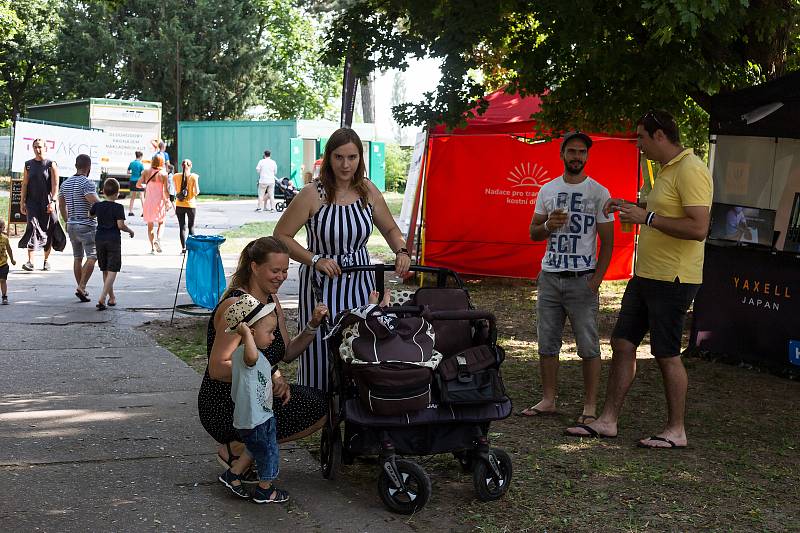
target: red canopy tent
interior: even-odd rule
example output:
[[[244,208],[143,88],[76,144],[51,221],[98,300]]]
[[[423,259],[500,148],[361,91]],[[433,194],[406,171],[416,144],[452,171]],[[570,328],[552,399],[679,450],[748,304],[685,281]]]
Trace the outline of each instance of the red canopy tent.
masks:
[[[482,116],[473,111],[466,127],[449,132],[442,126],[433,127],[428,139],[427,158],[422,182],[424,195],[421,264],[449,268],[461,273],[534,279],[538,275],[545,248],[545,242],[530,242],[529,227],[539,189],[544,184],[564,173],[560,156],[560,141],[532,142],[536,122],[529,117],[540,109],[541,100],[538,96],[522,97],[499,90],[486,96],[489,106]],[[634,136],[591,134],[593,142],[586,168],[588,174],[608,188],[614,197],[635,198],[638,189],[639,169],[639,154]],[[606,279],[625,279],[631,275],[634,246],[634,233],[622,233],[616,224],[614,251]]]

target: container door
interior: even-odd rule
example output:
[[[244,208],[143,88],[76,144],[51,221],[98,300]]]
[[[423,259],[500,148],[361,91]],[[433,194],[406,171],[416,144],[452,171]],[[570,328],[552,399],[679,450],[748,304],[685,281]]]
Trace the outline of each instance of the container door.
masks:
[[[317,148],[317,159],[322,158],[324,154],[325,147],[327,143],[328,139],[328,137],[320,137],[318,141]]]
[[[290,138],[290,178],[298,188],[302,187],[303,182],[301,173],[301,169],[303,164],[303,147],[304,143],[302,138]]]
[[[370,179],[381,192],[385,192],[385,143],[372,141],[370,144],[369,173]]]

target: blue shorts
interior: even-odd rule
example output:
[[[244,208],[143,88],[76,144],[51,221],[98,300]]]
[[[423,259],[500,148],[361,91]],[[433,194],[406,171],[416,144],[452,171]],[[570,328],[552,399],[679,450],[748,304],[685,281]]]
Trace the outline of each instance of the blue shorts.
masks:
[[[279,450],[276,435],[276,419],[274,415],[265,422],[250,430],[244,429],[238,429],[239,434],[242,441],[245,445],[248,453],[252,456],[255,461],[258,473],[259,481],[271,481],[277,478],[279,471]]]

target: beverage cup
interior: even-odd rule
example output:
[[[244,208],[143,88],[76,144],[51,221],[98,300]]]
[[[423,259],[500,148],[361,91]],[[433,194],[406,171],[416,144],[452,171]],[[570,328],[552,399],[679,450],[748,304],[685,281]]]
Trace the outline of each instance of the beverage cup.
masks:
[[[628,233],[633,231],[633,224],[629,222],[626,222],[620,221],[621,227],[621,231],[624,232]]]

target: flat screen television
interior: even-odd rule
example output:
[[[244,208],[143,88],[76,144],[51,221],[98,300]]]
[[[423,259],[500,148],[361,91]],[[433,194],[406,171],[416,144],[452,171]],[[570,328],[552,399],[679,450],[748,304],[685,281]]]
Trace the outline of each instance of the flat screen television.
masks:
[[[711,211],[711,223],[709,239],[739,243],[760,245],[769,247],[773,246],[773,236],[775,221],[775,210],[721,203],[713,203]]]

